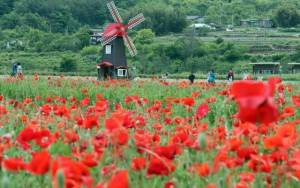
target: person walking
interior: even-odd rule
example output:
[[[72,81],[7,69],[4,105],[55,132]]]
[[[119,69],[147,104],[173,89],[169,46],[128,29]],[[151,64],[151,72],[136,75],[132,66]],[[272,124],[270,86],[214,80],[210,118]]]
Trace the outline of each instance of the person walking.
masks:
[[[234,73],[232,69],[230,69],[227,75],[227,81],[229,82],[233,82],[234,80]]]
[[[191,86],[193,84],[195,79],[195,76],[192,72],[188,78],[190,82]]]
[[[215,75],[214,70],[211,70],[208,74],[208,79],[207,79],[209,84],[215,84],[215,80],[216,76]]]

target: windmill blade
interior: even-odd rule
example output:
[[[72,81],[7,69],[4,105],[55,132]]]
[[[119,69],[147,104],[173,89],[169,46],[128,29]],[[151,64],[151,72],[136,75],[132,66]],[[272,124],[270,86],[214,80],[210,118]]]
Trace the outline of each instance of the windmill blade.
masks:
[[[135,45],[134,45],[132,40],[131,39],[128,35],[129,34],[125,34],[124,36],[123,34],[123,39],[125,44],[127,47],[131,56],[133,56],[133,57],[137,55],[137,51]]]
[[[101,39],[102,46],[104,46],[112,41],[118,36],[119,32],[116,28],[111,29],[109,32],[103,34],[102,38]]]
[[[133,18],[129,20],[128,27],[130,29],[131,29],[138,25],[144,21],[145,21],[145,18],[143,14],[139,14]]]
[[[111,2],[107,3],[108,8],[115,22],[119,23],[123,23],[123,21],[115,4],[112,0]]]
[[[112,41],[116,39],[117,37],[118,36],[114,36],[109,38],[103,39],[101,39],[101,43],[103,47],[104,46],[108,44]]]

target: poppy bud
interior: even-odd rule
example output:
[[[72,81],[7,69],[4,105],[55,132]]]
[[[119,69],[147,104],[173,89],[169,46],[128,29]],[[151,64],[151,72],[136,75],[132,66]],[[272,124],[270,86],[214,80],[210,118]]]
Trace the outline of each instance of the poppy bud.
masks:
[[[206,134],[204,133],[200,133],[198,137],[198,142],[200,146],[201,149],[205,149],[207,145]]]
[[[8,176],[3,176],[2,181],[2,186],[1,187],[5,188],[9,188],[10,186],[9,185],[9,181],[7,177]]]
[[[58,188],[64,188],[65,186],[65,178],[63,172],[64,171],[59,170],[57,174],[58,186]]]

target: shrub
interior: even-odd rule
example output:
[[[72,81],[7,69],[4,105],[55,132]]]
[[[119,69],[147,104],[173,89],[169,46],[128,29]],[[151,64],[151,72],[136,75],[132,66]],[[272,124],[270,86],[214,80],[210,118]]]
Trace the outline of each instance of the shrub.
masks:
[[[89,47],[85,47],[81,50],[80,54],[83,56],[87,56],[96,55],[100,53],[100,47],[96,46],[87,46]]]
[[[63,72],[73,72],[77,70],[77,60],[74,58],[68,56],[64,56],[61,61],[60,64],[60,71]]]

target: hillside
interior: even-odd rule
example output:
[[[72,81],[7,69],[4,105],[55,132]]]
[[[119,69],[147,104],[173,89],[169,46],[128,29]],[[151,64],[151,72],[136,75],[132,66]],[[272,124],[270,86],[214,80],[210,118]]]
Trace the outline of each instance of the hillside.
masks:
[[[266,18],[274,18],[277,10],[283,7],[292,7],[295,9],[300,9],[300,2],[297,0],[208,0],[153,0],[150,2],[146,0],[115,0],[116,4],[119,8],[122,16],[126,19],[131,15],[138,11],[143,12],[148,19],[144,26],[150,26],[158,35],[170,32],[180,32],[180,29],[173,26],[164,26],[170,23],[178,23],[181,19],[187,15],[198,15],[205,17],[205,22],[210,23],[210,22],[222,25],[233,24],[238,25],[241,19]],[[84,25],[88,25],[91,27],[101,27],[111,19],[107,11],[105,0],[1,0],[0,5],[0,27],[3,29],[13,29],[22,26],[27,26],[48,32],[74,32]],[[168,20],[168,16],[173,14],[177,16],[172,16],[172,21]],[[300,23],[295,20],[295,24]]]

